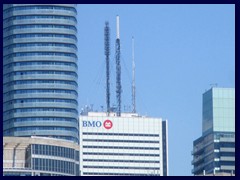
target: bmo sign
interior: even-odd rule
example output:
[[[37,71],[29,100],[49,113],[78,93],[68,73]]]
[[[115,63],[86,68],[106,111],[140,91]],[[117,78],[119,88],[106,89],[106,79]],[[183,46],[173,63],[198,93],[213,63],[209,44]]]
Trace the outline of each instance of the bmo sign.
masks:
[[[111,129],[113,125],[112,123],[113,122],[109,120],[105,120],[103,124],[104,128],[109,129]]]
[[[106,129],[111,129],[113,125],[112,121],[107,119],[107,121],[106,119],[103,123],[100,121],[83,121],[82,123],[82,127],[96,127],[98,128],[102,126]]]

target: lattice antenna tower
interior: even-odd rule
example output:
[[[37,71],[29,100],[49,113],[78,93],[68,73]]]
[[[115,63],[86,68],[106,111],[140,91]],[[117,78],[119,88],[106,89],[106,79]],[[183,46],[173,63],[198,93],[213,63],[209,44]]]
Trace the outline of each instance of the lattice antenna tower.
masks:
[[[108,116],[110,112],[110,75],[109,64],[110,48],[110,32],[109,23],[107,22],[105,22],[104,35],[105,45],[105,49],[106,65],[106,99],[107,111]]]
[[[116,21],[116,36],[117,34],[116,39],[116,55],[115,53],[116,57],[116,91],[117,107],[117,116],[121,116],[121,94],[122,90],[121,85],[121,72],[120,55],[120,38],[119,21],[119,17],[117,14]]]

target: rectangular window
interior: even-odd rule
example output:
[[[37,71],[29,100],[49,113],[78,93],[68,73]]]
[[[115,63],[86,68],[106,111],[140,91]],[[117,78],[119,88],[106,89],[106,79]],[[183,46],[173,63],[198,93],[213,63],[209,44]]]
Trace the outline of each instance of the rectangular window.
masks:
[[[63,170],[63,161],[60,161],[60,172],[64,171]]]
[[[33,158],[32,161],[33,165],[32,166],[33,169],[35,169],[35,165],[36,167],[35,162],[35,158]]]
[[[50,146],[46,145],[46,155],[49,155],[49,147]]]
[[[49,159],[46,159],[46,171],[49,171]]]
[[[31,145],[33,154],[35,154],[35,145],[33,144]]]
[[[43,155],[43,145],[39,145],[39,154]]]
[[[38,158],[34,159],[35,161],[35,169],[38,170],[39,170],[39,159]]]
[[[56,156],[60,156],[60,147],[56,146]]]
[[[59,172],[59,162],[60,161],[56,160],[56,171]]]
[[[52,146],[52,155],[55,156],[57,155],[55,155],[56,153],[55,146]]]
[[[42,169],[42,170],[46,170],[46,159],[41,159],[43,160]]]
[[[39,154],[39,145],[37,143],[35,146],[35,153],[38,154]]]
[[[64,158],[65,156],[66,158],[66,148],[63,148],[62,154]]]
[[[64,161],[64,173],[67,173],[67,163],[68,162]]]
[[[69,158],[74,159],[74,151],[75,150],[71,149],[71,157]]]
[[[57,169],[57,162],[58,161],[54,160],[54,170],[56,173]]]
[[[66,150],[65,153],[66,151],[65,157],[68,158],[68,148],[64,149]]]
[[[70,173],[70,162],[67,162],[67,165],[68,169],[67,167],[68,171],[66,172]]]

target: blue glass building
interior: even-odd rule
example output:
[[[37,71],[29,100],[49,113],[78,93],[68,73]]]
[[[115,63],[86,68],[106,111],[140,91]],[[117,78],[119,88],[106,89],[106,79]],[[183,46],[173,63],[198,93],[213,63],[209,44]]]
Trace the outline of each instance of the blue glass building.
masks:
[[[193,175],[210,174],[217,174],[222,173],[235,174],[235,88],[213,88],[203,93],[203,110],[202,115],[203,119],[202,124],[202,136],[193,142],[193,153],[192,151],[193,159],[192,164],[194,167],[192,171]]]
[[[77,23],[77,13],[75,4],[5,4],[3,7],[3,100],[3,136],[17,136],[22,137],[37,136],[50,137],[68,140],[79,143],[78,116],[78,104],[77,99],[78,95],[77,52],[77,31],[76,27]]]

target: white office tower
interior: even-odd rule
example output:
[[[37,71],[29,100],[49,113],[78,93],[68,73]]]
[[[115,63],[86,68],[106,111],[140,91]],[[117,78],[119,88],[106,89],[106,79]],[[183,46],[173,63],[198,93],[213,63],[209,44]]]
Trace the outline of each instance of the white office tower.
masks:
[[[168,176],[168,128],[167,121],[164,121],[160,118],[154,118],[139,116],[138,114],[126,113],[122,113],[120,117],[116,117],[116,113],[111,113],[107,117],[105,112],[90,112],[86,115],[80,116],[80,165],[81,175],[86,176],[98,175],[122,176],[120,175],[139,176]]]

